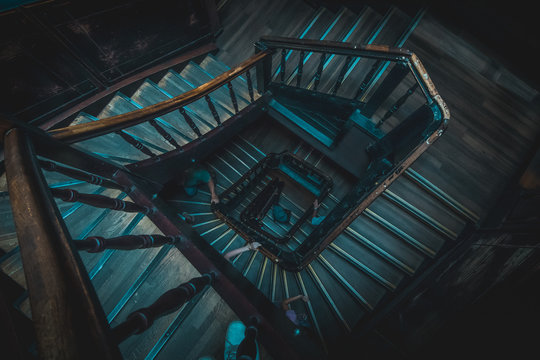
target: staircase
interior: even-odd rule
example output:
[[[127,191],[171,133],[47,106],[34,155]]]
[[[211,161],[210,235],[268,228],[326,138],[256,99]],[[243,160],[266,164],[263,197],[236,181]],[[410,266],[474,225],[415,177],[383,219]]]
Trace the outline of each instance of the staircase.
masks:
[[[330,353],[337,342],[357,330],[394,296],[401,291],[442,253],[453,246],[468,221],[477,221],[479,217],[418,173],[413,167],[397,180],[306,268],[297,273],[287,272],[256,251],[242,253],[230,260],[238,270],[278,307],[283,299],[300,294],[309,296],[309,303],[297,302],[291,305],[297,312],[307,314],[310,325],[306,330]],[[171,112],[152,121],[75,144],[76,148],[104,158],[117,165],[126,166],[179,149],[226,122],[255,101],[268,108],[268,116],[247,127],[202,162],[216,173],[218,194],[226,189],[269,153],[289,151],[332,177],[335,186],[322,203],[321,215],[329,213],[357,180],[323,153],[339,136],[347,119],[324,117],[315,112],[274,101],[264,105],[257,91],[251,99],[247,76],[242,75],[231,82],[236,101],[231,101],[231,91],[224,87],[178,111]],[[160,248],[130,251],[110,250],[96,254],[81,252],[80,256],[111,326],[116,325],[135,309],[146,306],[160,294],[199,274],[184,256],[170,244]],[[402,47],[422,17],[422,11],[412,17],[393,7],[383,14],[367,6],[358,14],[344,7],[335,13],[323,7],[314,9],[300,1],[269,1],[268,10],[274,23],[270,33],[286,37],[370,44],[385,44]],[[195,359],[206,354],[220,356],[227,323],[239,319],[214,290],[210,288],[179,310],[159,319],[150,330],[130,338],[119,346],[123,356],[130,359]],[[238,42],[238,54],[224,51],[167,71],[160,79],[147,79],[132,93],[118,92],[99,113],[80,112],[71,125],[90,122],[153,105],[198,87],[218,76],[252,52],[253,44]],[[282,57],[274,55],[273,72],[275,82],[355,100],[358,87],[374,67],[374,60],[360,59],[350,62],[343,73],[345,57],[329,56],[321,61],[319,55],[285,51]],[[145,214],[99,209],[88,205],[68,203],[57,199],[56,203],[73,239],[82,239],[90,235],[108,237],[132,234],[162,234]],[[245,240],[214,215],[210,209],[210,193],[200,189],[194,198],[179,194],[165,200],[183,220],[186,212],[194,218],[193,229],[221,254],[244,245]],[[26,285],[8,205],[8,194],[3,194],[1,205],[0,268],[23,289]],[[100,194],[122,200],[131,200],[123,191],[86,183],[54,172],[43,171],[49,188],[69,188],[83,193]],[[298,219],[311,204],[293,192],[283,192],[279,204],[292,211],[292,219]],[[374,126],[386,115],[385,106],[394,104],[410,85],[396,90],[368,119]],[[293,251],[314,228],[306,222],[288,245]],[[25,294],[11,304],[28,318],[33,317]],[[277,235],[284,233],[285,227],[266,217],[263,224]],[[225,27],[221,40],[234,42],[228,31],[250,23],[238,21]],[[385,134],[398,123],[391,116],[377,130]],[[291,125],[285,126],[271,116],[286,116]],[[252,36],[260,37],[260,30],[268,34],[268,29],[255,29]],[[279,17],[284,8],[296,10]],[[231,3],[221,9],[225,17]],[[376,82],[387,69],[379,69]],[[286,21],[292,14],[299,21]],[[341,77],[341,84],[336,88],[336,77]],[[331,140],[326,144],[318,133]],[[258,193],[252,192],[247,199],[253,199]],[[253,68],[249,76],[256,79]]]

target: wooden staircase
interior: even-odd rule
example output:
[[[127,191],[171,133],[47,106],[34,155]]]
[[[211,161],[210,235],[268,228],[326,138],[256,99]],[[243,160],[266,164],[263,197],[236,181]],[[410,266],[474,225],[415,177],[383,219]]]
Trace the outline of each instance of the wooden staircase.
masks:
[[[233,266],[278,308],[283,299],[299,294],[307,295],[311,301],[292,305],[297,312],[307,314],[310,324],[304,331],[315,338],[327,355],[341,339],[355,333],[383,306],[443,253],[454,246],[466,224],[478,222],[479,216],[428,179],[414,164],[389,187],[310,264],[298,273],[287,272],[257,251],[243,253],[232,259]],[[335,122],[300,109],[289,108],[302,122],[289,118],[290,126],[285,126],[274,117],[285,116],[275,104],[262,102],[261,94],[252,91],[244,74],[231,82],[236,101],[231,101],[231,91],[225,87],[184,107],[155,119],[152,123],[141,124],[93,139],[78,142],[75,147],[123,167],[181,148],[224,123],[255,101],[269,112],[209,156],[198,160],[216,173],[218,193],[222,192],[268,154],[288,151],[333,177],[334,189],[322,202],[321,214],[328,214],[358,179],[324,154],[324,142],[314,136],[313,128],[334,139],[340,130]],[[307,39],[403,46],[422,18],[423,10],[411,17],[394,7],[382,14],[367,6],[358,14],[346,8],[333,12],[323,7],[315,9],[300,1],[266,1],[270,27],[254,26],[252,17],[225,25],[221,39],[223,51],[168,71],[159,79],[146,79],[132,94],[118,92],[99,113],[81,112],[71,125],[86,123],[143,108],[174,97],[205,84],[244,59],[262,34]],[[168,245],[161,248],[129,251],[111,250],[94,254],[81,252],[81,257],[110,325],[116,325],[128,315],[165,291],[200,274],[174,246]],[[210,287],[179,310],[159,319],[150,330],[130,338],[119,346],[123,356],[132,359],[176,358],[195,359],[205,354],[220,355],[227,323],[238,319],[227,303]],[[364,82],[367,90],[374,89],[390,70],[372,59],[349,60],[342,56],[328,56],[321,61],[319,54],[283,51],[282,56],[273,56],[273,80],[284,86],[295,86],[346,99],[370,100],[358,93],[358,86]],[[132,234],[163,234],[147,216],[141,213],[129,213],[55,200],[72,238],[81,239],[90,235],[108,237]],[[215,216],[210,207],[210,193],[200,189],[194,198],[179,194],[165,200],[182,220],[186,212],[195,219],[191,227],[209,244],[221,254],[244,245],[246,241]],[[0,268],[23,289],[26,285],[8,202],[8,195],[4,193],[1,201]],[[84,193],[99,194],[122,200],[132,200],[125,192],[83,182],[54,172],[43,171],[49,188],[69,188]],[[413,85],[406,83],[398,87],[368,118],[374,126],[387,116],[387,110]],[[284,191],[279,204],[292,212],[293,219],[298,219],[311,204],[297,194]],[[306,222],[288,245],[293,251],[314,228]],[[32,318],[27,293],[11,303],[28,318]],[[276,234],[282,234],[285,227],[266,217],[262,223]],[[398,124],[393,114],[378,126],[385,134]],[[411,101],[402,111],[408,111],[420,101],[420,94],[414,93]],[[221,11],[226,19],[235,2],[231,1]],[[252,26],[253,32],[243,37],[235,37],[239,31],[246,31]],[[255,2],[247,2],[245,12],[249,13]],[[252,200],[258,193],[252,192],[246,200]],[[169,140],[162,136],[163,130],[171,136]],[[256,79],[253,68],[249,76]]]

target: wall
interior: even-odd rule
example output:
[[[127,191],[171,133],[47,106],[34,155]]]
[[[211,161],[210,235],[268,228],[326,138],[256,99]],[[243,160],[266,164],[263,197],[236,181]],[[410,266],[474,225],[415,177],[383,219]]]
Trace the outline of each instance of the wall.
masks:
[[[0,14],[0,77],[3,81],[0,95],[0,112],[15,116],[19,120],[39,124],[64,109],[136,73],[176,56],[199,45],[213,41],[215,26],[209,13],[211,1],[128,1],[108,2],[99,0],[88,2],[49,1],[26,5]]]

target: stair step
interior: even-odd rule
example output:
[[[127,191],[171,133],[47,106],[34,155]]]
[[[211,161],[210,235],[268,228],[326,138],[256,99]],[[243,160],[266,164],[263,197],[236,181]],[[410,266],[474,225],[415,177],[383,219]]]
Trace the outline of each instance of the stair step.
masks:
[[[164,140],[154,127],[147,123],[143,123],[124,129],[123,131],[141,142],[153,152],[158,154],[167,152],[174,149],[174,147]],[[103,110],[99,113],[98,118],[104,118],[127,113],[139,109],[139,107],[130,102],[130,98],[119,92],[111,99],[111,100]]]
[[[124,321],[129,314],[136,310],[150,305],[160,296],[165,292],[176,287],[192,278],[200,275],[178,250],[174,250],[169,252],[165,257],[146,279],[125,305],[111,323],[112,328],[113,327]],[[135,335],[130,337],[120,344],[120,350],[125,358],[138,358],[146,356],[174,319],[179,310],[158,318],[150,328],[140,335]]]
[[[219,115],[220,119],[224,120],[234,115],[234,110],[227,88],[223,86],[212,92],[209,96],[214,104]],[[213,78],[209,75],[194,62],[189,62],[179,74],[183,81],[192,88],[192,89],[204,84]]]
[[[341,8],[335,15],[326,30],[320,36],[317,40],[334,41],[340,41],[347,35],[349,28],[354,22],[355,14],[346,8]],[[302,78],[306,81],[305,79],[311,79],[317,71],[320,61],[321,54],[318,53],[306,52],[302,60]],[[300,57],[298,53],[296,63],[291,62],[296,58],[292,56],[288,62],[291,66],[290,70],[295,69],[287,77],[285,82],[287,85],[296,86],[298,77],[298,72],[300,64]],[[313,36],[316,34],[307,34],[307,36]],[[322,17],[318,20],[321,21]]]
[[[202,85],[212,80],[217,76],[223,73],[213,74],[207,70],[203,64],[199,65],[191,61],[183,70],[183,71],[179,74],[196,86]],[[249,96],[247,93],[247,84],[239,79],[234,79],[231,83],[233,87],[239,110],[241,110],[245,107],[250,104]],[[223,86],[212,93],[214,99],[220,103],[224,108],[228,110],[230,116],[235,113],[228,87],[227,86]],[[203,63],[208,66],[208,60]],[[245,90],[241,92],[236,90],[241,90]],[[244,92],[247,96],[244,98]]]
[[[365,39],[365,44],[372,44],[393,46],[399,40],[401,35],[408,30],[408,26],[410,18],[393,6],[385,15],[372,31],[369,36]],[[376,60],[368,59],[356,58],[352,63],[340,88],[338,95],[350,98],[354,98],[360,84],[376,62]]]
[[[184,107],[185,111],[193,120],[202,134],[204,134],[212,129],[217,125],[205,99],[199,99]],[[174,71],[170,70],[157,84],[160,88],[172,97],[177,96],[193,89],[194,88],[187,83]]]
[[[225,72],[229,71],[231,68],[219,60],[214,56],[210,54],[204,58],[200,64],[201,69],[202,68],[214,78],[220,75]],[[249,104],[250,100],[249,92],[247,82],[247,78],[245,74],[244,74],[232,80],[232,84],[237,97],[241,97],[243,101]],[[260,96],[256,90],[256,84],[254,79],[256,79],[255,72],[252,70],[247,70],[250,71],[252,81],[254,100],[258,99]]]
[[[148,156],[137,150],[123,140],[120,136],[115,133],[111,133],[95,138],[85,140],[72,145],[78,148],[109,159],[122,165],[136,162],[148,158]],[[86,123],[99,120],[98,118],[82,111],[74,120],[71,125]]]
[[[369,34],[374,28],[381,17],[379,14],[369,7],[365,7],[357,17],[357,18],[350,22],[351,26],[349,32],[340,41],[356,44],[360,44],[364,43]],[[318,91],[326,93],[330,93],[337,79],[346,60],[346,56],[340,55],[330,55],[327,59],[321,75]],[[314,80],[312,76],[306,86],[303,86],[308,89],[312,89],[314,84]]]
[[[186,144],[197,138],[197,134],[193,131],[179,111],[174,111],[160,117],[165,123],[173,127],[176,130],[170,130],[170,127],[163,127],[180,145]],[[172,97],[151,80],[147,79],[137,90],[133,95],[131,99],[144,107],[151,105],[170,99]]]

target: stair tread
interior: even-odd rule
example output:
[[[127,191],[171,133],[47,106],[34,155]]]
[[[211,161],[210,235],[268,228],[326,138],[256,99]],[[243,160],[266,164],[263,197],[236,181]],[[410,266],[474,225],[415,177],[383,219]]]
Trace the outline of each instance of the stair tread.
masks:
[[[117,154],[121,154],[121,158],[126,160],[116,160],[121,164],[126,164],[142,160],[149,157],[137,150],[127,143],[118,135],[114,133],[108,133],[110,134],[103,135],[98,138],[94,138],[78,142],[72,146],[109,158],[115,162],[115,158],[111,158]],[[71,125],[75,125],[85,123],[87,123],[98,120],[98,118],[85,113],[80,113],[72,123]]]
[[[143,123],[124,129],[124,132],[134,135],[144,140],[158,148],[150,148],[150,145],[146,145],[154,153],[158,152],[161,153],[169,151],[174,149],[174,147],[164,140],[162,136],[157,131],[157,130],[147,123]],[[131,103],[127,97],[121,93],[117,93],[104,109],[99,113],[98,118],[104,118],[127,113],[138,109],[138,107]]]
[[[194,131],[190,128],[179,111],[173,111],[160,117],[169,127],[160,123],[160,126],[171,135],[178,144],[184,145],[197,138],[197,136]],[[170,97],[165,94],[157,85],[146,79],[130,98],[143,107],[155,104],[169,99]],[[177,131],[171,130],[169,126],[173,127]]]
[[[199,99],[183,107],[195,123],[202,134],[204,134],[212,129],[217,125],[209,108],[205,100],[203,99]],[[172,96],[177,96],[193,89],[194,88],[185,82],[175,73],[170,71],[156,84]]]

